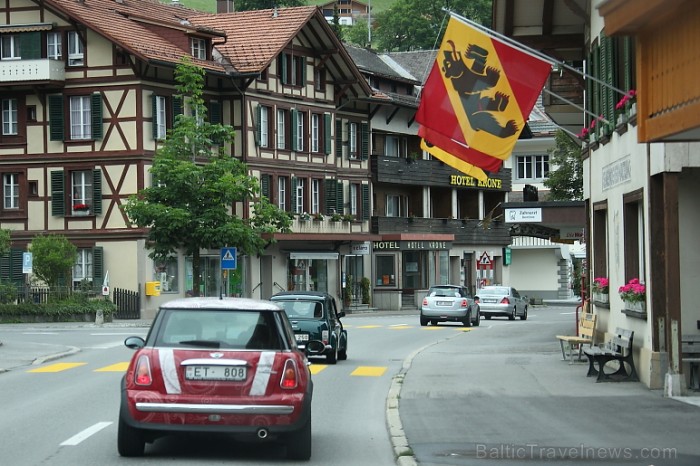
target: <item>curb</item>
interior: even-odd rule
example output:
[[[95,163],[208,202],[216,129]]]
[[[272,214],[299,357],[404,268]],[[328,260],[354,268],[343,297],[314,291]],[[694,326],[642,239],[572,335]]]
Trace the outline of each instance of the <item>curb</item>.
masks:
[[[405,435],[400,417],[399,408],[399,402],[401,390],[405,376],[412,364],[414,358],[423,351],[428,348],[450,339],[455,338],[462,334],[463,331],[424,346],[416,350],[410,354],[404,359],[401,370],[392,379],[386,402],[386,422],[397,466],[418,466],[418,463]]]
[[[68,347],[68,349],[59,353],[57,353],[41,357],[36,358],[32,361],[32,365],[39,365],[51,361],[75,354],[81,351],[81,349],[77,347]]]

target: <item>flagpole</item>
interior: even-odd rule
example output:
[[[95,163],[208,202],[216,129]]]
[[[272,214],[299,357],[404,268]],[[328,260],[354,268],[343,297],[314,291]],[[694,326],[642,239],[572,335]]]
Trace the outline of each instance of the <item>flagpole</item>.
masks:
[[[581,76],[585,79],[589,79],[618,93],[630,97],[634,97],[628,93],[602,80],[577,69],[561,61],[555,59],[550,56],[519,42],[512,38],[504,35],[460,15],[452,11],[447,8],[443,7],[442,10],[459,20],[493,37],[495,37],[513,46],[521,49],[553,65],[557,65]]]
[[[577,109],[582,111],[586,114],[606,124],[610,124],[610,121],[609,121],[600,115],[596,115],[590,111],[579,105],[543,87],[543,91],[550,95],[554,96],[556,98],[561,100]]]

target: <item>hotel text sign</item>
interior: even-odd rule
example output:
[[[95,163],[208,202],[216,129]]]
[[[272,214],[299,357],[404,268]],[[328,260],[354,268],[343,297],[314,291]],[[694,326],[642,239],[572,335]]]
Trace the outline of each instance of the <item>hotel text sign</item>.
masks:
[[[484,181],[480,181],[473,177],[465,175],[451,175],[449,184],[452,186],[463,187],[485,188],[500,189],[502,188],[502,179],[496,179],[488,178]]]
[[[379,241],[373,242],[373,251],[390,250],[448,250],[451,246],[451,242],[443,241],[438,241],[423,240],[419,241]]]

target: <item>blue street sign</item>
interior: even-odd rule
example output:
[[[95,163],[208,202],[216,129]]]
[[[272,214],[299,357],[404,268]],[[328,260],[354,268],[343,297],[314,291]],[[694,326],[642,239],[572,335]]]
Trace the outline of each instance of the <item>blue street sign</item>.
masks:
[[[235,270],[237,267],[237,248],[233,247],[228,248],[221,248],[221,270]]]

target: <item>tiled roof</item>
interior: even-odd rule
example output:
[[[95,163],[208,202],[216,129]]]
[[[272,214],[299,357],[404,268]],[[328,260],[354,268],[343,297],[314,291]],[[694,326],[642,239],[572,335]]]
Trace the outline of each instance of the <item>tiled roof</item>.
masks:
[[[192,23],[225,31],[227,36],[225,43],[216,43],[216,48],[226,57],[237,72],[242,73],[255,73],[263,71],[272,60],[294,37],[318,11],[321,19],[325,20],[316,6],[246,11],[233,13],[205,14],[190,15],[189,18]]]
[[[358,68],[363,72],[385,77],[396,80],[407,81],[408,79],[391,67],[384,61],[380,57],[376,52],[369,50],[345,44],[345,47]]]
[[[400,52],[391,52],[387,54],[390,58],[413,76],[415,80],[424,83],[426,80],[435,59],[438,50],[424,50],[422,51]]]
[[[196,11],[180,6],[162,3],[156,0],[44,0],[44,4],[47,8],[56,10],[66,16],[74,18],[125,49],[146,60],[150,60],[177,63],[183,55],[190,55],[189,47],[177,46],[172,40],[173,34],[197,33],[204,36],[220,36],[221,33],[209,27],[196,27],[187,21],[188,16],[193,15]],[[209,69],[224,72],[224,66],[212,61],[193,60],[197,64]],[[180,43],[187,44],[188,40]]]

